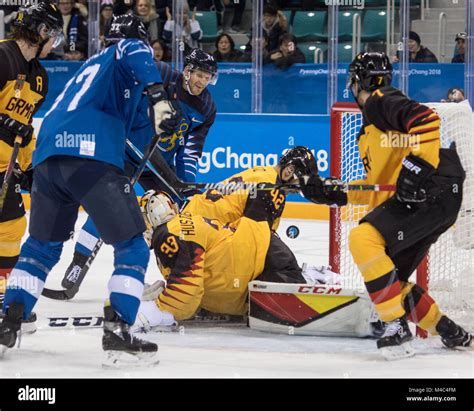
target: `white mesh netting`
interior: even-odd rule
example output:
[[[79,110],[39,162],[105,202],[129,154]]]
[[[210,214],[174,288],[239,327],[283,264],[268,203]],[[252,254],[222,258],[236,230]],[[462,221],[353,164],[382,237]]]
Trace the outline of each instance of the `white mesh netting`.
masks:
[[[442,310],[461,324],[470,327],[474,325],[473,313],[474,301],[474,118],[470,107],[451,103],[426,104],[438,113],[441,119],[441,138],[443,147],[448,147],[455,141],[457,149],[467,175],[464,185],[462,207],[455,225],[440,237],[437,243],[429,250],[428,268],[425,274],[428,280],[429,292],[439,304]],[[346,182],[362,179],[366,175],[358,153],[357,136],[362,123],[362,115],[359,111],[338,109],[336,113],[340,128],[340,133],[332,133],[332,139],[340,137],[340,158],[331,158],[331,161],[340,161],[340,178]],[[338,254],[339,268],[344,277],[344,285],[348,287],[364,289],[362,277],[353,261],[348,248],[348,236],[350,231],[367,212],[367,207],[350,205],[340,209],[335,214],[331,239],[337,245],[334,252]],[[334,261],[333,255],[330,261]]]

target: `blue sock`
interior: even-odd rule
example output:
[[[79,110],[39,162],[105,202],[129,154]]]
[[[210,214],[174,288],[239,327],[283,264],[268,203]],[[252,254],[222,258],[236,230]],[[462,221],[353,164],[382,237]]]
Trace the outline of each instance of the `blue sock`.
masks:
[[[75,246],[75,252],[77,252],[88,257],[92,254],[92,251],[100,236],[91,218],[89,216],[85,223],[82,227],[79,236]]]
[[[18,262],[12,271],[9,278],[4,303],[4,313],[10,304],[16,302],[24,305],[24,312],[23,319],[27,319],[42,292],[48,273],[59,261],[63,246],[63,242],[47,242],[35,239],[31,235],[22,246]]]
[[[115,269],[108,284],[111,306],[116,311],[123,321],[130,325],[134,323],[140,303],[143,292],[144,278],[149,259],[149,249],[141,233],[129,240],[119,243],[113,245],[115,250]]]

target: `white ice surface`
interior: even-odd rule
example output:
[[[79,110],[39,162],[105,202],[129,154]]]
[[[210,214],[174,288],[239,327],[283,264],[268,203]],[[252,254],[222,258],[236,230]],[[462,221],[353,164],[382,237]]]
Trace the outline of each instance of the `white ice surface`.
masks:
[[[83,377],[88,378],[133,378],[137,377],[172,378],[188,377],[229,378],[261,377],[270,378],[286,377],[321,378],[474,378],[474,357],[472,352],[451,351],[443,348],[438,338],[414,341],[418,354],[413,358],[390,362],[383,360],[377,352],[374,340],[366,339],[331,338],[265,334],[247,329],[224,328],[186,329],[184,333],[168,333],[148,334],[144,337],[159,343],[160,364],[154,367],[123,370],[102,370],[101,329],[49,329],[44,327],[46,316],[101,315],[104,298],[107,294],[107,283],[112,271],[113,248],[104,245],[74,300],[68,302],[54,301],[42,297],[35,308],[42,326],[35,334],[23,336],[20,349],[11,349],[0,363],[0,377],[49,378]],[[327,264],[328,226],[326,222],[311,222],[303,220],[283,220],[279,233],[296,254],[300,263]],[[65,245],[61,261],[52,271],[47,281],[48,288],[58,288],[64,272],[72,257],[73,244],[70,240]],[[296,239],[286,238],[285,230],[290,223],[300,228],[300,236]],[[155,281],[160,276],[152,258],[147,275],[147,282]],[[86,217],[81,213],[76,230]]]

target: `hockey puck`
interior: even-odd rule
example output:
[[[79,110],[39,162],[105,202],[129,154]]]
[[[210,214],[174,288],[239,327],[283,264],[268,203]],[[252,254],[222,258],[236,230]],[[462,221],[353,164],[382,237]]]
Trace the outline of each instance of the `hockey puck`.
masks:
[[[289,238],[294,239],[298,237],[300,232],[299,228],[293,225],[291,226],[289,226],[286,231],[286,234]]]

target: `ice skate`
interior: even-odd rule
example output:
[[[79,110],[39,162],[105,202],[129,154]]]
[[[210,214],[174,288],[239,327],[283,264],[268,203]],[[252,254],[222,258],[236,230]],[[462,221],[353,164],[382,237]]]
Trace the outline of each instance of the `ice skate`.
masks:
[[[0,325],[0,358],[4,355],[8,349],[14,347],[17,340],[19,329],[20,331],[21,326],[24,307],[22,304],[12,303],[9,307],[7,312],[3,319],[2,323]]]
[[[145,366],[154,365],[159,362],[157,355],[158,348],[157,344],[142,340],[134,337],[130,330],[130,326],[121,320],[111,307],[106,307],[104,310],[104,334],[102,340],[102,345],[104,352],[103,366],[107,368],[119,368],[125,366]]]
[[[436,329],[439,334],[441,338],[442,343],[448,348],[464,348],[473,347],[473,341],[472,334],[466,331],[446,316],[442,316],[436,327]]]
[[[395,360],[410,357],[415,355],[415,351],[411,346],[410,341],[414,338],[409,328],[407,321],[404,316],[393,321],[386,323],[385,333],[377,340],[377,347],[385,359],[390,360]]]

